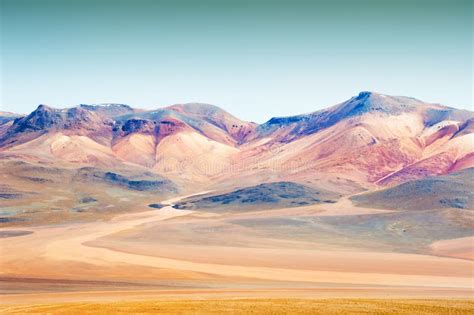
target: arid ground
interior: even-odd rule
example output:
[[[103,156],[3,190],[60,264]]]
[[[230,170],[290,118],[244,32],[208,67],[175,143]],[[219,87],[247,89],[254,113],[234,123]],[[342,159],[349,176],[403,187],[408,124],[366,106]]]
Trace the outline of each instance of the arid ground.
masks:
[[[60,313],[87,311],[149,312],[160,310],[164,312],[227,312],[238,309],[251,313],[285,313],[285,307],[311,313],[367,311],[389,313],[396,309],[406,313],[441,312],[450,310],[455,314],[466,314],[474,309],[472,301],[472,282],[474,262],[468,258],[472,249],[472,238],[459,238],[454,257],[442,250],[447,246],[440,241],[433,244],[433,253],[401,253],[391,252],[380,244],[370,244],[348,247],[342,236],[338,240],[337,233],[321,234],[321,239],[314,239],[314,233],[304,233],[305,228],[297,222],[315,218],[340,218],[346,216],[385,215],[393,212],[354,206],[347,197],[336,203],[276,210],[216,213],[178,209],[171,207],[184,197],[163,201],[163,208],[116,216],[110,220],[49,226],[2,229],[1,247],[1,302],[5,313],[39,312]],[[260,220],[257,228],[250,225],[256,220]]]

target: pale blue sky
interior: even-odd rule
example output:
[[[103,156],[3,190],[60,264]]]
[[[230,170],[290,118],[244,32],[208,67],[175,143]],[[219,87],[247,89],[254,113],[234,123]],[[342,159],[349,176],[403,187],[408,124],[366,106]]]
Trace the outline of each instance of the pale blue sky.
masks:
[[[176,103],[201,102],[215,104],[244,119],[263,122],[274,116],[290,115],[313,111],[341,102],[363,90],[376,91],[387,94],[411,96],[424,100],[472,110],[473,35],[472,18],[473,14],[472,1],[239,1],[230,1],[68,0],[0,0],[2,9],[1,88],[0,110],[27,113],[41,103],[57,107],[66,107],[84,103],[119,102],[142,108],[157,108]]]

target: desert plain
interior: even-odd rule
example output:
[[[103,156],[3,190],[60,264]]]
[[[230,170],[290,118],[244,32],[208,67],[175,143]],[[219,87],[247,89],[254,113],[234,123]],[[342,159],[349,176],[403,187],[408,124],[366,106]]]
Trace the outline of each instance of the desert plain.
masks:
[[[312,217],[346,216],[380,214],[380,210],[357,208],[345,200],[327,207],[317,206],[228,214],[213,214],[171,208],[172,203],[179,200],[175,198],[161,203],[169,205],[158,209],[117,216],[102,222],[66,224],[55,226],[2,229],[1,254],[2,284],[2,309],[5,313],[26,312],[62,313],[99,310],[125,312],[133,311],[194,312],[231,312],[237,309],[251,313],[284,313],[296,307],[303,313],[349,312],[366,311],[389,313],[397,304],[408,313],[439,312],[451,310],[456,314],[469,313],[473,309],[472,296],[472,237],[452,240],[447,254],[443,255],[446,245],[433,243],[433,254],[395,253],[337,245],[337,240],[328,244],[308,239],[306,234],[296,238],[290,231],[276,238],[265,230],[261,231],[229,223],[238,220],[280,220],[291,215],[292,220],[303,220]],[[457,257],[449,257],[454,247]]]

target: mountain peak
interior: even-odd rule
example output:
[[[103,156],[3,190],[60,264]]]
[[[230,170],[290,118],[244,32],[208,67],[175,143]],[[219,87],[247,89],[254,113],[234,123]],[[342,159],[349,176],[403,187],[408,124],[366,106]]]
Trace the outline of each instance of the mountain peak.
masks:
[[[359,99],[363,99],[369,97],[373,94],[374,94],[373,92],[369,91],[361,91],[356,98]]]
[[[416,99],[407,97],[386,95],[368,91],[362,91],[357,96],[353,97],[347,101],[335,106],[334,111],[344,115],[342,116],[352,116],[359,115],[370,112],[377,112],[396,115],[404,112],[416,110],[418,106],[426,104]]]
[[[370,113],[389,115],[397,115],[402,113],[416,110],[424,102],[411,98],[385,95],[369,91],[361,91],[358,95],[353,97],[346,101],[332,107],[307,114],[284,117],[274,117],[258,128],[261,135],[266,135],[275,131],[276,128],[284,127],[288,127],[282,137],[282,141],[288,141],[306,135],[314,133],[331,126],[342,120]]]
[[[44,104],[40,104],[34,111],[27,116],[17,121],[14,125],[17,129],[18,132],[22,131],[31,130],[42,130],[50,128],[58,123],[62,119],[58,110]]]
[[[117,116],[133,113],[137,111],[130,106],[126,104],[112,103],[104,103],[102,104],[81,104],[76,108],[78,108],[104,115],[110,118],[113,118]]]
[[[103,108],[117,108],[128,109],[132,109],[132,107],[130,105],[118,103],[102,103],[100,104],[80,104],[79,107],[92,110]]]
[[[53,129],[69,129],[69,130],[77,128],[94,128],[103,123],[107,123],[106,119],[101,118],[93,110],[79,106],[71,108],[61,109],[57,109],[41,103],[36,109],[27,116],[17,119],[12,126],[12,131],[17,133],[24,132],[31,132],[35,131],[40,132],[44,132]]]
[[[356,100],[364,102],[369,102],[373,101],[384,102],[390,99],[397,99],[402,100],[400,99],[405,99],[405,97],[399,96],[395,96],[387,95],[371,91],[360,91],[358,95],[353,97],[347,101],[347,102],[351,100]]]
[[[219,107],[214,105],[203,103],[186,103],[182,104],[176,104],[168,107],[169,109],[180,112],[197,115],[204,116],[212,115],[220,113],[225,114],[223,113],[228,114],[226,111]]]
[[[234,141],[241,142],[255,130],[257,124],[244,121],[234,116],[218,106],[202,103],[187,103],[185,104],[179,104],[168,107],[170,110],[202,120],[222,130],[231,137]],[[191,123],[194,127],[202,128]]]
[[[34,112],[39,111],[54,111],[55,109],[49,106],[44,104],[42,104],[38,105],[38,106]]]
[[[346,103],[350,101],[354,101],[369,102],[379,100],[377,101],[382,102],[385,100],[390,99],[403,98],[405,97],[392,96],[379,93],[371,91],[360,91],[358,95],[351,98],[349,100],[344,103]]]

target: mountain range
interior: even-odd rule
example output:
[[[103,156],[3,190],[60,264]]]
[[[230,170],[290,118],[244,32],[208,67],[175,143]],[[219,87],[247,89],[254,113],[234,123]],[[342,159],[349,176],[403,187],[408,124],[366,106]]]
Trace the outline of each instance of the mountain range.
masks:
[[[433,175],[443,175],[474,166],[474,112],[460,110],[407,97],[385,95],[371,92],[362,92],[348,100],[326,109],[289,117],[275,117],[262,124],[244,121],[213,105],[194,103],[175,105],[154,110],[136,109],[123,104],[81,105],[72,108],[58,109],[41,104],[27,116],[0,112],[0,159],[5,160],[18,160],[69,168],[89,166],[110,169],[136,169],[153,173],[165,177],[183,189],[191,189],[196,185],[210,187],[217,185],[221,187],[287,180],[349,193],[389,186]]]

